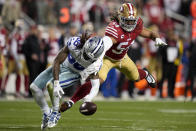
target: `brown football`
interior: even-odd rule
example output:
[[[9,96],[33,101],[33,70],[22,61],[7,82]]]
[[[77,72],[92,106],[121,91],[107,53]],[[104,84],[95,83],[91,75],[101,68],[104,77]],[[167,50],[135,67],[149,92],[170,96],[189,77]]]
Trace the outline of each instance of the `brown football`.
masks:
[[[96,104],[92,102],[85,102],[81,104],[79,110],[81,114],[86,115],[92,115],[96,112],[97,108]]]

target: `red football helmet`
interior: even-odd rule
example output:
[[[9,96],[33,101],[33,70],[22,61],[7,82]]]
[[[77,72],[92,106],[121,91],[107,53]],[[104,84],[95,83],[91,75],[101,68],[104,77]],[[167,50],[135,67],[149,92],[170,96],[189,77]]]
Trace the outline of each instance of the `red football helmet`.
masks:
[[[120,26],[125,30],[125,31],[130,32],[135,29],[135,28],[137,24],[138,17],[137,16],[137,11],[133,4],[129,3],[125,3],[119,8],[118,13],[118,17]]]

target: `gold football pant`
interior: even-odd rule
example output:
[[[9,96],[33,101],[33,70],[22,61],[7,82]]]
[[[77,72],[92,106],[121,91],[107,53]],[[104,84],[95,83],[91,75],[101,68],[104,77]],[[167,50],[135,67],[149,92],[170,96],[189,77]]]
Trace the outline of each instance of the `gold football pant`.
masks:
[[[117,69],[125,75],[129,80],[134,81],[139,80],[139,75],[138,70],[134,62],[129,58],[127,54],[126,54],[124,58],[122,60],[118,61],[113,60],[105,56],[103,60],[103,64],[101,68],[101,69],[98,74],[99,74],[99,78],[103,80],[104,81],[106,80],[108,72],[111,70],[109,69],[115,68]]]
[[[29,75],[28,69],[26,63],[26,61],[24,60],[20,60],[20,63],[22,67],[21,70],[20,68],[18,73],[21,74],[25,75]],[[10,74],[16,71],[16,66],[17,66],[14,60],[12,60],[12,59],[8,61],[8,74]]]

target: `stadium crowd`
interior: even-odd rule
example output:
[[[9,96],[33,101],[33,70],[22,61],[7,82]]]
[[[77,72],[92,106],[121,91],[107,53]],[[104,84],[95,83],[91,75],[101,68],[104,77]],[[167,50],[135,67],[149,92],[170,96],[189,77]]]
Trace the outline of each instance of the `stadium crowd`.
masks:
[[[168,98],[172,99],[183,98],[191,98],[193,101],[196,94],[194,87],[194,78],[196,74],[196,0],[121,0],[123,1],[115,0],[46,0],[42,1],[36,0],[0,0],[0,11],[1,15],[0,20],[0,97],[6,97],[9,92],[8,88],[15,88],[15,98],[32,97],[31,93],[29,90],[29,84],[35,79],[37,75],[51,65],[58,52],[64,45],[68,38],[72,36],[78,35],[85,31],[88,31],[95,35],[103,36],[105,28],[109,21],[112,13],[119,8],[120,5],[125,2],[131,2],[137,7],[138,13],[143,19],[145,26],[156,32],[160,32],[162,37],[169,46],[159,48],[154,46],[154,42],[148,39],[138,38],[130,48],[128,52],[129,57],[135,62],[138,67],[147,68],[154,76],[158,83],[156,88],[149,88],[145,80],[134,83],[126,79],[124,75],[114,68],[109,73],[107,79],[100,89],[100,93],[107,98],[111,97],[122,98],[137,98],[140,96],[145,96],[145,98]],[[8,81],[11,74],[15,74],[16,78],[12,82],[13,87],[8,87]],[[65,94],[70,96],[74,93],[74,88],[67,88]],[[24,91],[21,91],[22,84],[24,87]]]

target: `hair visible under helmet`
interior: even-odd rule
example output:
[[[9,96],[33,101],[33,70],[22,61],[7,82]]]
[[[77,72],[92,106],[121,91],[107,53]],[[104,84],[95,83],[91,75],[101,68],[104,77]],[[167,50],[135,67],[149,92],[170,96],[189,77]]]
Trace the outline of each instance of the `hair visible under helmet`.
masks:
[[[137,11],[133,4],[129,3],[125,3],[119,8],[118,13],[118,18],[120,26],[125,30],[125,31],[130,32],[134,30],[137,24],[138,17],[137,16]]]
[[[89,38],[85,43],[82,49],[82,53],[81,58],[85,60],[85,61],[89,61],[93,62],[97,60],[100,57],[104,50],[104,45],[103,41],[101,37],[96,37],[98,36],[90,38]]]

